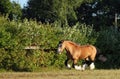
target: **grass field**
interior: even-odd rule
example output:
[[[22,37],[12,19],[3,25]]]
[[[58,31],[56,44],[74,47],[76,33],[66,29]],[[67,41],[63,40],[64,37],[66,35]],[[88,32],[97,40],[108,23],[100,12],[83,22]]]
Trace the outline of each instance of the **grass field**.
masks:
[[[120,79],[120,70],[94,70],[90,71],[92,70],[78,71],[73,69],[71,70],[65,70],[67,69],[61,70],[54,70],[54,69],[50,71],[48,70],[47,72],[46,70],[41,72],[1,72],[0,75],[0,79]]]

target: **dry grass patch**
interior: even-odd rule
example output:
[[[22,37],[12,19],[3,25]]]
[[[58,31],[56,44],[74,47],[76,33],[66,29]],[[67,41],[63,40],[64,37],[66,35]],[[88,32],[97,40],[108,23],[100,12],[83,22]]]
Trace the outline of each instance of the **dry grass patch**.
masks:
[[[120,79],[120,70],[92,70],[94,71],[88,70],[83,71],[69,70],[51,70],[53,71],[49,71],[35,72],[8,72],[0,73],[0,79]]]

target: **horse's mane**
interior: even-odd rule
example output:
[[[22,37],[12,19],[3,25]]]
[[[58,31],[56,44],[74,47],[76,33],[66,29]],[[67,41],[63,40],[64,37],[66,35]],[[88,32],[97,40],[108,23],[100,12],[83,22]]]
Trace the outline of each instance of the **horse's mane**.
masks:
[[[80,46],[80,45],[75,43],[71,41],[66,41],[75,46]]]

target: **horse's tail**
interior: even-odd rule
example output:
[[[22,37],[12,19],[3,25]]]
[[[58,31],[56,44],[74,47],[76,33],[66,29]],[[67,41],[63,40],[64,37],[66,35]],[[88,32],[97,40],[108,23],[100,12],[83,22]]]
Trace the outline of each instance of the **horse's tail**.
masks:
[[[103,62],[105,62],[107,59],[102,53],[99,48],[95,48],[97,49],[96,58],[97,59]]]
[[[102,54],[99,48],[96,48],[97,51],[96,56],[98,56]]]

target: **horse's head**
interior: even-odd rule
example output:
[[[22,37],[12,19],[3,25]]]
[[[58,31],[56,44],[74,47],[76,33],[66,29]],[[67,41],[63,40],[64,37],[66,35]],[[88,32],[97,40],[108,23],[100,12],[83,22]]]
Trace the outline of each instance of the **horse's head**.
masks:
[[[57,53],[62,54],[60,53],[64,50],[64,46],[63,43],[64,45],[64,40],[60,40],[62,41],[59,41],[57,51]]]

